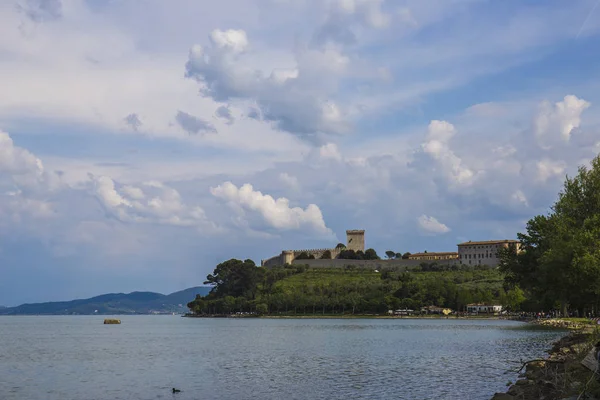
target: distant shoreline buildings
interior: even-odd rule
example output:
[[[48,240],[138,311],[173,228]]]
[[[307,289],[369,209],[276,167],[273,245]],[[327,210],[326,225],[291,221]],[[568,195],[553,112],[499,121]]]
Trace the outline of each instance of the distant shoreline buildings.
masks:
[[[411,265],[420,262],[430,261],[453,265],[457,264],[472,265],[487,265],[493,267],[499,266],[500,260],[498,253],[502,249],[514,246],[519,253],[521,247],[519,240],[501,239],[502,240],[470,241],[457,244],[457,252],[426,252],[410,254],[407,259],[375,260],[362,260],[361,264],[367,265],[370,263],[379,266],[384,262],[400,266],[404,264]],[[338,245],[334,248],[291,250],[284,250],[279,254],[267,259],[261,260],[261,266],[268,267],[280,266],[288,264],[293,264],[295,260],[299,262],[323,266],[352,260],[337,259],[342,250],[365,251],[365,230],[346,230],[347,241],[345,248]],[[311,258],[296,259],[302,254]],[[313,262],[317,259],[321,262]],[[325,260],[330,260],[329,264]]]

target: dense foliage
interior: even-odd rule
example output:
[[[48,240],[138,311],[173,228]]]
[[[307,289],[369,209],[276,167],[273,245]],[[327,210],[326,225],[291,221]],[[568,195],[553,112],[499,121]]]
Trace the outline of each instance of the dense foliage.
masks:
[[[358,251],[350,250],[341,250],[337,258],[339,259],[362,260],[378,260],[381,258],[377,254],[375,250],[370,248],[363,252],[359,250]]]
[[[303,314],[381,314],[391,309],[404,308],[418,310],[422,307],[432,305],[464,311],[466,305],[473,302],[500,303],[516,310],[523,298],[519,289],[504,291],[502,277],[497,270],[479,266],[450,266],[423,263],[420,267],[407,271],[387,270],[376,272],[370,269],[348,268],[311,268],[295,265],[269,269],[258,267],[247,261],[230,260],[218,265],[208,281],[216,282],[213,290],[206,298],[198,297],[187,305],[194,312],[200,314],[214,314],[240,312]]]
[[[557,200],[548,215],[538,215],[527,222],[526,233],[517,234],[523,246],[521,253],[512,248],[501,252],[501,271],[506,274],[506,287],[521,287],[530,300],[530,308],[547,309],[557,308],[566,314],[569,310],[577,310],[583,313],[593,310],[597,312],[600,305],[600,155],[591,162],[591,169],[581,167],[574,178],[567,178]]]

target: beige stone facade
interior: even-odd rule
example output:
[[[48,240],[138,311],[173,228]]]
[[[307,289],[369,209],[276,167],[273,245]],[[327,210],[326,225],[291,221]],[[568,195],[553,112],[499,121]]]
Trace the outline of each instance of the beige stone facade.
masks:
[[[422,253],[415,253],[410,255],[407,259],[416,260],[432,261],[437,260],[451,260],[455,259],[458,260],[459,256],[457,252],[426,252]]]
[[[365,230],[346,230],[347,240],[347,244],[346,246],[348,250],[361,251],[365,251]]]
[[[499,264],[500,260],[498,256],[498,251],[509,246],[515,246],[518,252],[520,249],[520,242],[517,240],[492,240],[488,241],[471,241],[458,244],[458,255],[460,263],[467,265],[481,265],[496,266]]]

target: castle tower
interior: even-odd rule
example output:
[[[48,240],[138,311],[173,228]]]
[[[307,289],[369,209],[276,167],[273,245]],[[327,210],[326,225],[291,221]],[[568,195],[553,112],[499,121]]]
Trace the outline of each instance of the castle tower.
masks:
[[[364,237],[365,233],[365,230],[346,230],[347,240],[347,249],[350,250],[359,251],[365,252],[365,241]]]
[[[281,259],[282,265],[288,264],[292,264],[292,263],[294,259],[294,251],[288,250],[284,250],[283,252],[282,250]]]

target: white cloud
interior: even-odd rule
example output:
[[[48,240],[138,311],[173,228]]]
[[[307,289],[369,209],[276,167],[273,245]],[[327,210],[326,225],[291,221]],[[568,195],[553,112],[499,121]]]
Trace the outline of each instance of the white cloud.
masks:
[[[418,217],[417,221],[420,229],[426,233],[435,234],[441,234],[449,232],[450,228],[433,217],[424,215]]]
[[[547,148],[559,145],[570,140],[573,130],[579,128],[581,121],[581,115],[590,105],[590,103],[573,95],[568,95],[564,97],[563,101],[557,102],[553,105],[547,101],[542,102],[538,114],[535,119],[534,123],[536,136],[538,141],[542,147]]]
[[[319,132],[332,133],[344,133],[347,129],[348,125],[343,111],[333,98],[336,87],[335,83],[344,72],[349,62],[348,58],[335,49],[305,49],[297,51],[295,55],[295,65],[292,69],[284,66],[272,66],[270,73],[266,74],[262,71],[251,67],[243,57],[250,47],[246,33],[242,30],[214,30],[209,34],[210,46],[195,45],[191,48],[186,66],[186,76],[196,80],[202,85],[201,92],[218,102],[235,101],[246,101],[255,102],[259,109],[262,120],[273,122],[278,129],[304,136]],[[255,111],[250,115],[259,116]]]
[[[328,143],[323,145],[319,148],[319,156],[324,159],[331,159],[337,161],[341,161],[342,157],[340,152],[336,144],[332,143]]]
[[[216,197],[228,201],[234,206],[258,213],[269,226],[278,230],[301,230],[306,229],[323,234],[330,234],[331,232],[326,226],[321,211],[318,206],[314,204],[310,204],[304,209],[297,207],[290,207],[290,203],[288,199],[283,197],[276,199],[269,195],[263,194],[259,191],[254,191],[252,184],[244,184],[239,188],[229,181],[210,189],[211,193]]]
[[[95,192],[104,205],[107,211],[123,222],[146,222],[180,226],[216,226],[207,221],[204,210],[200,206],[191,207],[184,204],[178,191],[159,182],[153,181],[144,183],[145,191],[140,188],[129,186],[125,186],[120,189],[121,193],[116,189],[114,181],[110,178],[105,176],[101,176],[97,178],[92,177],[95,184]]]
[[[278,175],[280,181],[291,189],[295,191],[296,191],[300,189],[300,185],[298,179],[294,176],[290,175],[285,172],[283,172]]]
[[[445,121],[434,120],[429,123],[427,140],[422,146],[424,152],[432,157],[437,163],[442,172],[452,184],[463,185],[468,185],[472,183],[475,176],[474,172],[464,165],[463,161],[451,150],[449,142],[456,132],[453,125]]]
[[[537,172],[537,180],[541,181],[542,183],[547,181],[549,179],[556,177],[564,178],[567,166],[565,162],[557,160],[543,159],[536,162]]]
[[[8,133],[0,131],[0,226],[23,223],[22,218],[40,218],[49,217],[54,215],[53,205],[48,198],[50,194],[61,186],[60,178],[52,172],[46,171],[41,160],[28,151],[15,145]]]

